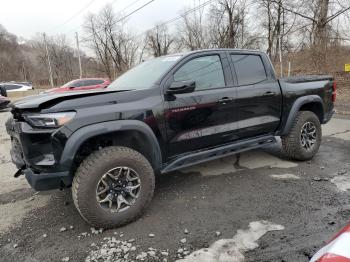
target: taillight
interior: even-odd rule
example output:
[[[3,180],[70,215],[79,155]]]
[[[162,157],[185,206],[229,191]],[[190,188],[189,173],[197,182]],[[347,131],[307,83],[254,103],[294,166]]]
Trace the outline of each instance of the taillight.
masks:
[[[333,86],[332,101],[335,102],[336,100],[336,95],[337,97],[336,90],[336,82],[334,79]]]

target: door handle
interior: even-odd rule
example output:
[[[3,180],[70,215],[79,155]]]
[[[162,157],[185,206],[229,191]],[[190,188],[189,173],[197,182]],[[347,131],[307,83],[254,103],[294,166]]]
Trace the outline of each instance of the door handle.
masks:
[[[228,97],[225,97],[221,98],[218,102],[218,103],[225,104],[233,101],[235,99]]]
[[[276,92],[268,91],[266,92],[261,96],[265,97],[269,97],[277,95],[276,94]]]

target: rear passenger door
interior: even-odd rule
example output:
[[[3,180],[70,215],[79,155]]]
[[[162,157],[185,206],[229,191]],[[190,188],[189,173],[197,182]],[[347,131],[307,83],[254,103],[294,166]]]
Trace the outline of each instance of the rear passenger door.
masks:
[[[278,127],[280,120],[282,102],[281,91],[278,83],[275,77],[270,63],[267,57],[263,56],[258,53],[241,53],[229,52],[233,67],[233,73],[235,77],[235,83],[237,87],[236,109],[236,113],[238,128],[238,134],[240,138],[246,138],[268,134],[272,134]]]

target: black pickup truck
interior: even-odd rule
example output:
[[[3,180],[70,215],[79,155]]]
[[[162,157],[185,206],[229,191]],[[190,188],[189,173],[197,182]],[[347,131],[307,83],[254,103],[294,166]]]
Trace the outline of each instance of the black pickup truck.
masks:
[[[263,52],[229,49],[195,51],[183,54],[169,55],[144,62],[122,75],[105,90],[39,95],[25,98],[12,105],[12,117],[5,123],[12,142],[11,157],[19,169],[15,176],[24,174],[32,187],[37,190],[71,187],[75,205],[83,218],[93,226],[108,228],[122,225],[139,217],[152,200],[155,184],[155,175],[165,173],[191,165],[252,149],[276,142],[275,137],[280,136],[285,154],[295,160],[309,160],[318,152],[322,136],[321,125],[329,121],[333,113],[333,103],[336,96],[334,79],[329,76],[315,76],[291,78],[278,80],[268,56]]]

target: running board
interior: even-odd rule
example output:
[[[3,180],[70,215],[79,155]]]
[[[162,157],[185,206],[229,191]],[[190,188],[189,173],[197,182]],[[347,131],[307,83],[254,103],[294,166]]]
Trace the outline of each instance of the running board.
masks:
[[[276,141],[275,136],[266,136],[243,141],[227,144],[223,146],[209,149],[204,151],[199,151],[192,153],[180,156],[168,163],[161,171],[161,173],[165,173],[204,162],[220,158],[226,156],[235,154],[254,149],[259,148],[267,144],[275,143]]]

